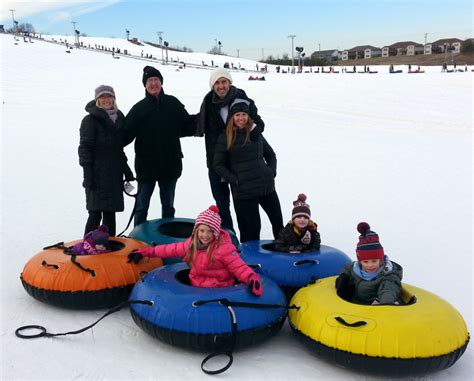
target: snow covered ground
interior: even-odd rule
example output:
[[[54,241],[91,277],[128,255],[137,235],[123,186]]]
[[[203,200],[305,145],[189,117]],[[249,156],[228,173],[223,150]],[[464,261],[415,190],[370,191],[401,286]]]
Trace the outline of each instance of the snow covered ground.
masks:
[[[472,247],[472,107],[473,73],[440,73],[440,68],[426,68],[425,74],[388,74],[388,67],[378,67],[379,74],[265,74],[266,81],[247,81],[249,73],[233,72],[234,84],[243,89],[254,99],[266,124],[265,135],[277,153],[278,165],[277,187],[285,219],[289,218],[293,200],[300,191],[306,193],[324,243],[339,248],[353,257],[358,235],[355,224],[367,220],[379,235],[387,254],[404,267],[404,281],[440,295],[459,310],[472,333],[473,252]],[[74,49],[67,55],[64,46],[39,41],[14,43],[12,36],[0,35],[2,111],[1,142],[1,378],[6,380],[27,379],[209,379],[199,370],[203,355],[164,344],[148,335],[136,326],[127,310],[111,315],[92,330],[76,336],[22,340],[15,337],[14,330],[21,325],[38,324],[46,326],[50,332],[63,332],[82,328],[99,318],[105,311],[67,311],[38,302],[24,291],[19,276],[26,261],[47,244],[81,238],[86,215],[81,172],[77,156],[78,132],[86,103],[93,98],[94,88],[102,83],[115,87],[119,107],[125,113],[145,94],[141,79],[143,66],[149,62],[128,58],[112,59],[111,55]],[[286,324],[275,338],[256,347],[237,352],[232,368],[218,378],[229,380],[272,380],[283,379],[316,380],[372,380],[376,378],[339,368],[316,357],[297,341]],[[177,216],[193,218],[213,202],[207,179],[203,138],[182,139],[185,171],[178,183],[176,202]],[[197,113],[204,94],[208,91],[209,71],[156,64],[164,77],[164,91],[180,98],[190,113]],[[473,373],[473,344],[451,369],[421,378],[428,380],[471,380]],[[118,229],[126,226],[133,201],[127,198],[126,212],[118,215]],[[160,218],[159,198],[155,194],[149,217]],[[271,238],[270,224],[263,214],[262,238]],[[128,158],[133,162],[133,147],[127,147]]]

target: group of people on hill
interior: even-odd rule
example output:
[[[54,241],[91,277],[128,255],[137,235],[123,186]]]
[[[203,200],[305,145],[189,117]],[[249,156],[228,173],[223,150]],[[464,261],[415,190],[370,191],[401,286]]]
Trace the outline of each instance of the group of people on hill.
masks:
[[[300,194],[294,204],[291,221],[284,227],[280,203],[275,187],[277,169],[275,152],[263,135],[265,125],[253,100],[241,89],[234,87],[230,72],[223,68],[216,68],[210,74],[209,82],[210,90],[204,97],[198,114],[191,115],[177,98],[164,92],[162,72],[151,66],[144,66],[142,80],[146,96],[134,105],[126,116],[118,109],[114,89],[106,84],[96,87],[94,99],[85,105],[87,114],[82,121],[80,129],[79,162],[82,167],[88,217],[82,246],[76,249],[81,254],[100,254],[110,249],[104,243],[104,234],[115,236],[116,232],[115,212],[124,211],[123,182],[137,180],[138,186],[134,216],[134,226],[146,222],[151,198],[158,182],[163,218],[173,218],[175,214],[174,201],[177,182],[182,172],[182,153],[180,138],[187,136],[204,136],[210,188],[216,204],[200,214],[196,220],[191,237],[184,242],[138,250],[129,256],[130,262],[138,262],[143,256],[182,257],[191,265],[191,285],[202,287],[221,287],[233,284],[233,277],[249,285],[251,292],[258,296],[263,292],[259,276],[241,260],[226,230],[235,232],[230,210],[230,198],[232,194],[241,242],[259,240],[261,227],[259,209],[260,205],[269,217],[276,242],[276,250],[294,253],[319,250],[321,240],[304,194]],[[380,258],[376,249],[379,267],[373,271],[362,266],[361,273],[349,272],[349,277],[367,280],[373,272],[382,278],[382,268],[388,269],[388,259]],[[123,147],[134,141],[136,178],[128,164]],[[358,282],[345,280],[338,283],[341,288]],[[97,247],[93,237],[102,237]],[[373,260],[370,255],[362,260]]]

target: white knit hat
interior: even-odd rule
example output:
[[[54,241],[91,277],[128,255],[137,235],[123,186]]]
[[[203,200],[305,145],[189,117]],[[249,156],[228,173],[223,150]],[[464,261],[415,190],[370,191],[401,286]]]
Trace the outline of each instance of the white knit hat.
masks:
[[[226,69],[222,68],[216,68],[210,73],[209,84],[212,90],[215,83],[218,79],[223,77],[224,78],[228,79],[231,85],[233,81],[231,75]]]
[[[216,241],[219,237],[221,225],[221,218],[219,214],[219,210],[217,206],[213,205],[206,210],[200,213],[196,219],[195,224],[193,230],[193,235],[199,225],[204,224],[210,227],[213,232]]]

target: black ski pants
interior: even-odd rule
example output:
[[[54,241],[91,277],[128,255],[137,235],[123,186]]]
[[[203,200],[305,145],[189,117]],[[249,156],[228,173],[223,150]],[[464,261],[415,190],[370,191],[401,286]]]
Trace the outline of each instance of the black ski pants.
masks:
[[[261,206],[267,215],[272,226],[273,235],[276,240],[278,234],[283,227],[283,221],[280,203],[276,191],[269,193],[271,194],[250,199],[240,200],[234,200],[234,206],[237,218],[238,225],[240,232],[240,241],[243,242],[260,239],[261,221],[259,211],[259,206]]]
[[[101,222],[108,227],[110,237],[111,236],[115,236],[116,232],[116,223],[115,212],[90,211],[89,210],[89,215],[88,219],[86,223],[85,234],[98,228]]]

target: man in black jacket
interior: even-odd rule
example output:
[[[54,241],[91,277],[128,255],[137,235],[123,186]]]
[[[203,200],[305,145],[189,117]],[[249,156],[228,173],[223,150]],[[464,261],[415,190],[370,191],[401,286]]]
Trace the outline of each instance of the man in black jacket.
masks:
[[[232,78],[229,72],[223,68],[216,68],[210,74],[209,84],[211,89],[206,95],[203,100],[198,118],[197,125],[196,136],[205,136],[205,144],[209,179],[212,193],[218,207],[222,222],[222,226],[234,232],[232,217],[230,213],[230,191],[229,184],[216,173],[213,168],[213,162],[216,143],[219,136],[226,129],[229,106],[236,98],[247,99],[250,103],[250,109],[249,114],[256,126],[251,135],[261,134],[264,129],[264,123],[260,116],[253,100],[247,97],[246,93],[242,90],[237,88],[232,85]]]
[[[180,142],[180,137],[194,135],[196,127],[196,116],[188,114],[185,108],[178,99],[170,95],[165,94],[162,88],[163,78],[159,70],[147,65],[143,70],[142,82],[146,89],[145,98],[134,105],[127,115],[125,125],[125,138],[124,145],[129,145],[135,138],[135,167],[138,184],[138,191],[134,221],[134,225],[136,226],[146,221],[150,201],[157,181],[159,186],[163,218],[173,218],[175,213],[174,204],[174,198],[177,181],[182,172],[182,154]]]

